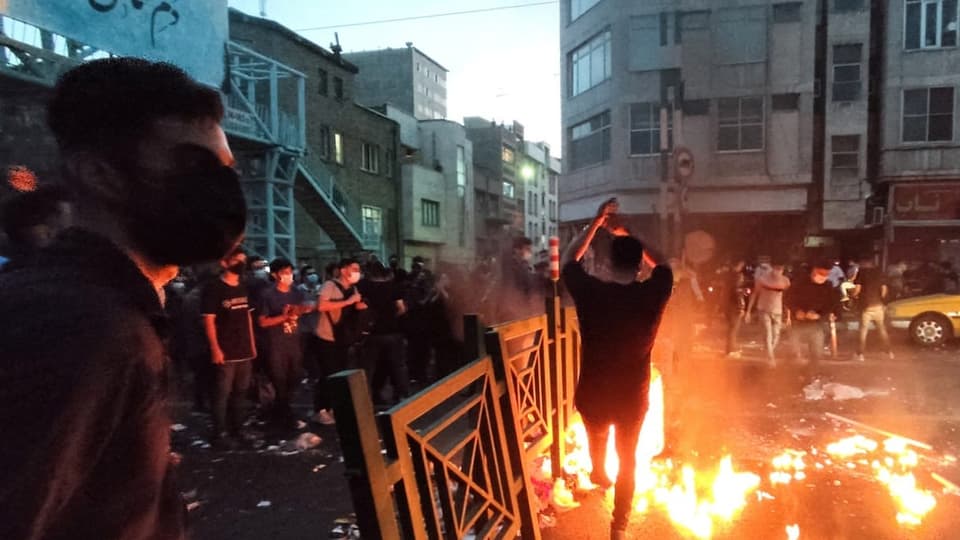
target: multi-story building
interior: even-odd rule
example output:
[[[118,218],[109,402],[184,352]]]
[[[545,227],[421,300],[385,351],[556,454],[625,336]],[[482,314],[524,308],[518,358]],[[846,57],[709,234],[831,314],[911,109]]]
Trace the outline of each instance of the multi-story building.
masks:
[[[295,198],[290,207],[295,217],[296,247],[300,261],[318,264],[348,255],[373,252],[383,258],[398,251],[400,246],[397,222],[400,178],[396,164],[399,141],[399,126],[382,113],[355,103],[354,84],[358,69],[337,51],[329,51],[274,21],[256,17],[230,9],[230,40],[280,62],[306,77],[306,89],[300,96],[294,93],[281,94],[280,102],[301,100],[306,110],[305,127],[307,146],[292,176]],[[258,168],[257,162],[247,163],[242,148],[237,150],[239,166],[244,170]],[[253,201],[255,207],[270,201]]]
[[[405,48],[392,48],[368,51],[345,53],[344,57],[359,68],[354,87],[356,101],[367,106],[378,106],[385,103],[389,103],[414,116],[418,119],[443,119],[447,117],[447,69],[408,42]]]
[[[447,264],[467,266],[475,261],[474,212],[473,146],[462,125],[446,120],[419,120],[389,103],[379,109],[400,125],[401,158],[400,162],[401,192],[399,218],[402,243],[400,254],[407,268],[414,256],[422,256],[432,268]]]
[[[556,182],[560,171],[559,160],[551,155],[549,146],[545,143],[526,141],[520,172],[520,177],[525,196],[525,235],[533,241],[535,252],[548,248],[548,238],[558,233]]]
[[[881,115],[867,122],[867,175],[875,175],[877,188],[876,205],[869,208],[868,222],[884,223],[883,247],[887,262],[898,260],[952,260],[955,266],[960,264],[960,132],[958,128],[957,95],[960,90],[960,50],[958,46],[960,15],[956,0],[887,0],[869,3],[877,7],[871,10],[865,4],[858,15],[871,21],[872,40],[862,42],[865,53],[869,43],[875,44],[876,55],[868,61],[871,69],[878,69],[875,98]],[[881,139],[872,141],[868,138],[873,132]]]
[[[775,2],[768,0],[703,0],[673,1],[563,0],[561,6],[563,156],[566,160],[561,181],[561,221],[571,225],[589,220],[603,200],[616,195],[631,229],[653,242],[676,245],[684,230],[706,229],[716,237],[720,255],[746,255],[745,250],[785,255],[799,248],[810,224],[806,213],[817,192],[813,180],[815,58],[817,2]],[[681,169],[673,166],[673,149],[685,147],[693,158],[692,172],[681,185],[670,182]],[[666,152],[661,152],[661,130],[665,132]]]
[[[476,225],[475,229],[477,255],[483,257],[500,257],[507,248],[512,237],[524,235],[524,195],[519,169],[522,163],[524,150],[523,127],[516,122],[509,127],[478,117],[467,117],[464,121],[468,138],[473,142],[473,158]]]

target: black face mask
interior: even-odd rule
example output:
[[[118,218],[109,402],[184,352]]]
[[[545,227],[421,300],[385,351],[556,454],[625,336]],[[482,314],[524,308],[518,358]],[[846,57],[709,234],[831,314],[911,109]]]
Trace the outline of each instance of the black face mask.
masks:
[[[161,176],[140,172],[131,178],[130,196],[123,208],[131,238],[137,247],[154,263],[164,265],[189,265],[216,260],[228,253],[242,238],[246,221],[246,205],[237,173],[231,168],[223,165],[215,154],[206,148],[195,145],[182,145],[172,151],[174,163],[173,172]]]

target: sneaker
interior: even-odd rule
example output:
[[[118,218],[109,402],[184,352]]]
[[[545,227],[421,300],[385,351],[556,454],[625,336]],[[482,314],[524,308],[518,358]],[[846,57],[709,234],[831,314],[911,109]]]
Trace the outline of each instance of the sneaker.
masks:
[[[312,418],[312,420],[317,423],[323,425],[334,425],[336,422],[334,417],[332,413],[329,409],[320,409]]]
[[[888,358],[890,361],[894,361],[895,359],[895,355],[892,351],[888,353]]]
[[[600,474],[595,474],[591,473],[590,478],[591,483],[595,485],[598,488],[605,491],[606,490],[613,486],[613,482],[608,478],[605,472],[601,472]]]
[[[857,362],[861,362],[861,363],[865,361],[864,355],[861,353],[857,353],[859,354],[855,354],[853,359]]]

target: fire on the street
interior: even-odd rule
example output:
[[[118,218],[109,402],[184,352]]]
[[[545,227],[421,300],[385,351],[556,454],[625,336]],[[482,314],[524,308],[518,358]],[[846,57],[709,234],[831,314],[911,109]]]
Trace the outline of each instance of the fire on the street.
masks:
[[[902,527],[917,527],[938,503],[934,492],[918,485],[915,470],[921,458],[912,447],[909,439],[890,437],[880,442],[858,434],[831,442],[820,450],[814,447],[806,451],[788,448],[771,459],[766,483],[759,473],[735,470],[733,455],[723,455],[715,466],[702,468],[668,459],[654,459],[664,448],[664,397],[662,377],[654,367],[651,383],[650,406],[637,446],[637,464],[634,509],[641,514],[652,511],[662,512],[683,535],[704,539],[713,537],[719,530],[731,528],[748,503],[772,500],[783,490],[807,480],[809,471],[834,475],[837,486],[842,475],[851,475],[876,481],[888,490],[897,510],[896,521]],[[567,434],[572,449],[564,464],[564,471],[576,480],[576,489],[587,490],[596,487],[588,480],[592,466],[588,450],[586,430],[578,417]],[[615,479],[619,466],[614,447],[613,427],[611,430],[604,469],[609,478]],[[801,538],[800,525],[785,524],[786,537],[790,540]],[[613,487],[606,494],[607,505],[612,507]],[[563,497],[570,498],[572,494],[566,491]]]

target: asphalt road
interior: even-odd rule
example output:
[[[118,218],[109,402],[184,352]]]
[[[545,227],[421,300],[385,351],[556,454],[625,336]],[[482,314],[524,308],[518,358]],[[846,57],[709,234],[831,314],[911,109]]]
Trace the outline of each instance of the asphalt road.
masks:
[[[717,353],[715,343],[696,347],[685,373],[684,382],[667,380],[670,412],[680,419],[668,431],[668,452],[675,460],[711,462],[722,454],[732,454],[738,469],[752,470],[765,477],[770,458],[784,448],[808,448],[849,434],[824,417],[824,412],[833,412],[930,443],[938,454],[960,455],[960,354],[955,346],[943,350],[919,352],[898,335],[894,362],[869,349],[866,363],[824,361],[816,372],[801,366],[784,365],[772,371],[763,366],[755,327],[745,332],[743,359],[728,359]],[[189,513],[193,537],[199,539],[287,539],[326,538],[335,519],[349,514],[352,510],[334,429],[310,424],[307,428],[324,438],[316,449],[296,452],[292,440],[264,437],[252,442],[259,447],[224,453],[205,447],[206,417],[190,414],[188,402],[179,402],[175,412],[174,449],[184,454],[178,477],[183,491],[196,503]],[[908,530],[896,526],[894,505],[885,489],[870,480],[838,471],[812,473],[803,485],[777,490],[761,486],[776,499],[751,502],[732,526],[716,531],[715,538],[786,538],[784,526],[793,523],[800,524],[802,539],[960,538],[960,496],[938,495],[938,504],[919,529]],[[581,508],[557,515],[557,526],[543,530],[544,540],[579,540],[608,538],[609,513],[598,493],[581,494]],[[628,536],[632,538],[685,538],[661,511],[655,509],[634,517]],[[814,379],[851,385],[876,394],[848,401],[807,401],[801,390]],[[946,477],[960,484],[960,466],[936,469]],[[308,392],[302,392],[299,412],[307,416]],[[844,335],[840,349],[851,352],[849,336]]]

